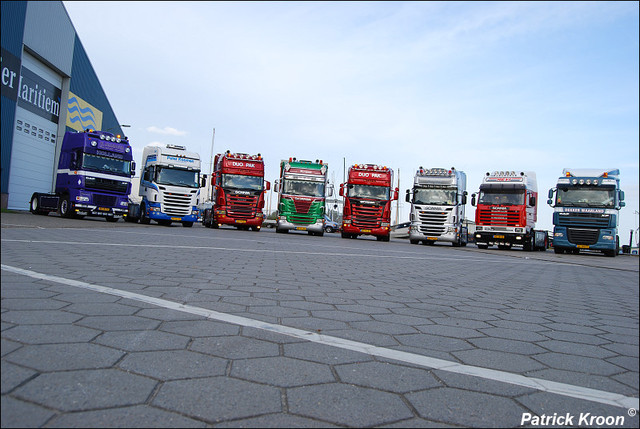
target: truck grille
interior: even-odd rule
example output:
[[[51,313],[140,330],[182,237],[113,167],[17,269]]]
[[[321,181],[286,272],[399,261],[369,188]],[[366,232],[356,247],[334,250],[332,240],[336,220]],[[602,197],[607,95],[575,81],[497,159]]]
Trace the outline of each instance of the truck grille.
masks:
[[[252,218],[256,210],[257,202],[257,196],[246,195],[230,194],[228,197],[228,207],[227,212],[230,217],[237,218]]]
[[[584,228],[605,228],[609,226],[609,216],[604,217],[599,214],[596,215],[584,213],[574,213],[576,214],[564,215],[557,215],[558,222],[557,226]]]
[[[114,196],[98,194],[94,194],[92,195],[93,199],[93,203],[98,206],[105,207],[115,207],[116,203],[116,197]]]
[[[445,229],[444,224],[446,223],[447,215],[447,211],[418,211],[419,228],[419,232],[426,235],[435,236],[439,236],[445,233]]]
[[[381,223],[384,207],[381,205],[365,205],[357,203],[352,203],[352,225],[361,228],[379,228]]]
[[[312,201],[308,201],[294,200],[295,207],[295,211],[299,214],[303,214],[308,213],[311,205]]]
[[[180,217],[185,216],[191,214],[192,205],[191,198],[191,194],[185,194],[170,192],[163,192],[162,195],[163,195],[164,207],[163,212],[170,216],[176,216]]]
[[[569,228],[568,228],[567,229],[567,236],[569,242],[574,244],[591,245],[596,244],[598,240],[599,235],[599,231],[596,229]]]
[[[85,187],[88,189],[104,190],[116,192],[121,193],[126,193],[128,184],[127,182],[102,178],[92,177],[85,177]]]
[[[519,226],[519,211],[510,209],[504,210],[483,209],[479,209],[478,219],[478,223],[482,225],[492,225],[514,227]]]
[[[322,218],[324,211],[324,206],[322,201],[301,201],[288,198],[283,198],[281,201],[281,214],[286,216],[288,222],[303,225],[314,224],[317,220]]]

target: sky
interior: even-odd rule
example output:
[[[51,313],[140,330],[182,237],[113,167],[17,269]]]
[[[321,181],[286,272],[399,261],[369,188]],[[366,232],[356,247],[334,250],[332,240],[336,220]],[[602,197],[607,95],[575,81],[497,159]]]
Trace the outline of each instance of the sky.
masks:
[[[554,187],[564,168],[619,169],[626,205],[620,212],[620,244],[628,244],[630,231],[639,228],[639,2],[272,2],[135,2],[63,1],[67,11],[119,121],[132,144],[136,162],[140,167],[143,147],[151,143],[174,143],[201,154],[203,173],[211,172],[211,153],[228,151],[263,155],[267,179],[272,183],[278,178],[280,160],[292,157],[310,160],[322,159],[329,166],[329,177],[337,189],[343,181],[345,167],[358,163],[380,164],[393,169],[400,194],[399,222],[408,221],[410,207],[403,199],[418,167],[454,168],[466,172],[468,195],[478,192],[483,174],[497,170],[536,171],[539,196],[537,228],[552,230],[552,208],[546,204],[548,190]],[[474,219],[475,208],[467,203],[466,218]]]

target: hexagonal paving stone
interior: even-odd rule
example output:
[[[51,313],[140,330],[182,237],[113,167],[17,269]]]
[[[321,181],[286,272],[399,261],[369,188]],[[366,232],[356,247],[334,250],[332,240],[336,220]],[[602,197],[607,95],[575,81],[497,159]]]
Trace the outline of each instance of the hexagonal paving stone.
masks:
[[[284,357],[250,359],[234,362],[231,371],[231,376],[243,379],[265,383],[276,386],[287,387],[299,386],[313,384],[334,382],[335,379],[330,369],[327,365],[320,364]]]
[[[119,365],[124,370],[156,378],[160,380],[171,380],[187,378],[216,376],[225,374],[227,364],[226,360],[199,353],[183,350],[176,350],[172,351],[162,351],[134,352],[125,357]]]
[[[514,427],[519,425],[522,413],[528,411],[512,400],[484,393],[474,392],[452,388],[438,388],[420,392],[404,395],[411,403],[422,417],[428,419],[455,425],[479,427],[497,427],[504,426],[506,422],[512,422],[506,426]],[[496,419],[496,412],[500,412],[500,419]]]
[[[399,420],[413,418],[413,414],[398,395],[368,388],[352,386],[340,383],[330,383],[321,385],[292,388],[287,390],[287,395],[290,412],[301,415],[319,419],[341,425],[356,427],[378,426]]]
[[[185,349],[191,338],[187,336],[174,334],[152,330],[142,330],[138,331],[118,331],[106,332],[94,340],[93,342],[128,351],[142,351],[165,350],[181,350]]]
[[[303,343],[287,344],[284,345],[284,356],[302,359],[330,365],[372,361],[373,357],[367,354],[359,352],[316,343],[304,342]]]
[[[113,369],[102,369],[100,370],[85,370],[42,374],[33,380],[15,390],[13,394],[17,397],[41,404],[47,407],[63,411],[77,411],[140,404],[144,403],[155,388],[157,382],[148,378]]]
[[[342,365],[340,365],[335,368],[342,382],[400,393],[428,389],[441,386],[441,384],[432,376],[428,370],[381,362],[367,362]]]
[[[255,417],[264,414],[282,412],[282,406],[280,389],[226,377],[213,377],[209,378],[174,381],[168,382],[163,384],[153,401],[154,405],[198,419],[202,419],[212,423],[241,418]]]
[[[166,322],[162,324],[161,329],[163,331],[194,337],[202,337],[217,336],[236,335],[239,333],[240,327],[235,325],[207,320],[198,320],[194,321],[178,321]]]
[[[279,356],[280,352],[278,344],[251,338],[239,336],[226,336],[224,337],[198,338],[194,340],[190,346],[190,350],[197,351],[204,353],[229,359],[240,359],[264,357]]]
[[[44,372],[86,369],[106,368],[110,367],[124,355],[124,352],[116,350],[99,345],[87,343],[75,343],[71,344],[32,345],[23,347],[5,358],[8,360]]]
[[[77,342],[89,341],[101,333],[100,331],[73,325],[43,325],[36,328],[32,325],[22,325],[2,331],[3,338],[11,339],[21,343],[34,344],[71,343]]]
[[[0,419],[2,428],[8,428],[13,427],[17,428],[36,427],[41,427],[56,413],[51,410],[46,409],[37,405],[28,403],[21,400],[16,399],[12,397],[3,395],[1,401],[1,414]]]
[[[207,427],[206,423],[153,407],[145,405],[102,410],[71,413],[62,415],[57,417],[48,423],[48,427],[84,428],[88,426],[86,422],[91,422],[91,427],[118,427],[122,428],[126,427],[153,428],[175,428],[179,427],[190,428],[194,428]]]

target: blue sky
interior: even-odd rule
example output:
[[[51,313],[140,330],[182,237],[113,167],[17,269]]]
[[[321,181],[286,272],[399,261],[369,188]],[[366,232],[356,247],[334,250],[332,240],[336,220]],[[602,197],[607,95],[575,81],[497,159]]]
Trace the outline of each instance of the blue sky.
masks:
[[[553,187],[564,168],[620,168],[627,205],[621,212],[620,243],[628,243],[630,230],[638,228],[639,138],[639,2],[144,2],[63,2],[121,124],[132,124],[126,130],[140,164],[143,146],[153,142],[182,144],[200,154],[208,174],[213,127],[215,131],[214,152],[230,151],[264,155],[269,181],[277,179],[279,160],[291,157],[326,161],[337,187],[343,176],[343,163],[381,163],[400,172],[401,201],[418,167],[455,167],[466,172],[468,194],[477,192],[484,172],[498,170],[535,170],[542,202],[538,210],[538,227],[552,230],[552,210],[545,202],[548,189]],[[409,205],[401,202],[400,221],[408,221]],[[473,219],[475,208],[468,204],[467,217]]]

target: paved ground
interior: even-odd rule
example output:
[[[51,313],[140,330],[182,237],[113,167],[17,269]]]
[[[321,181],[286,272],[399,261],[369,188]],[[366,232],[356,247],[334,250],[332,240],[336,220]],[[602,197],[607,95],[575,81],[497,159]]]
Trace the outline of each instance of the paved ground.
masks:
[[[557,418],[551,424],[561,427],[565,416],[571,426],[638,427],[638,258],[632,256],[556,255],[551,252],[498,251],[444,246],[413,246],[397,238],[386,244],[368,239],[344,240],[337,234],[315,237],[294,233],[284,235],[265,230],[260,232],[158,226],[2,213],[2,427],[495,427],[538,426],[544,416]]]

